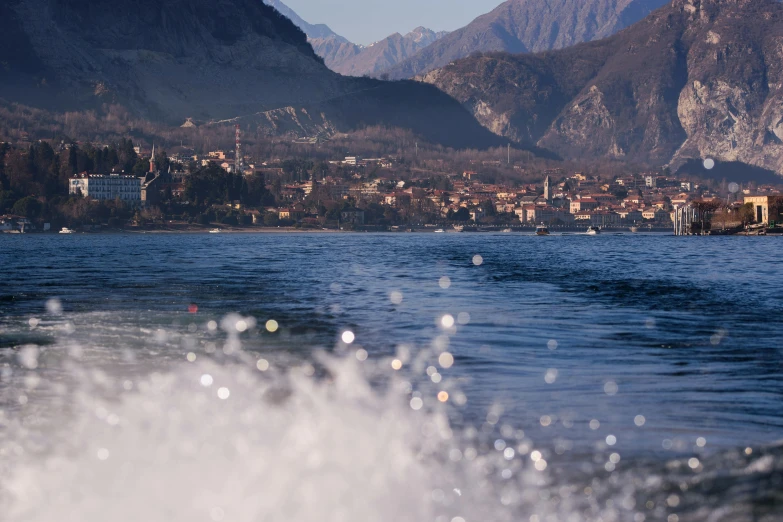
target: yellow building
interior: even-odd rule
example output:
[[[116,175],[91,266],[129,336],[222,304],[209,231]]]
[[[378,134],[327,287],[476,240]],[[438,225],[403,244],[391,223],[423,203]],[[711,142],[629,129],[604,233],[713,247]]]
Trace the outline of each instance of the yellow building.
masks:
[[[745,204],[752,204],[754,208],[754,216],[757,223],[770,224],[770,221],[780,221],[780,215],[783,210],[783,196],[778,195],[776,196],[746,196],[744,199]]]

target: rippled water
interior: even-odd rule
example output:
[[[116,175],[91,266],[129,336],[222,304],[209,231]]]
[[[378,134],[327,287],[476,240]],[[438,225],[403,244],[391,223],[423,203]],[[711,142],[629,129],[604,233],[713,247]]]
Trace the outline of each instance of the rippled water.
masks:
[[[514,234],[296,235],[154,235],[0,236],[3,282],[0,289],[1,441],[3,504],[19,520],[51,520],[55,513],[69,512],[72,520],[140,520],[429,520],[453,522],[480,520],[635,520],[780,520],[783,516],[782,475],[783,397],[783,282],[778,274],[783,243],[779,238],[676,238],[665,235],[527,236]],[[211,474],[220,484],[192,483],[199,474]],[[352,345],[340,341],[345,330],[356,334]],[[269,319],[280,325],[274,333],[265,328]],[[123,515],[110,511],[112,498]],[[207,373],[215,384],[202,386]]]

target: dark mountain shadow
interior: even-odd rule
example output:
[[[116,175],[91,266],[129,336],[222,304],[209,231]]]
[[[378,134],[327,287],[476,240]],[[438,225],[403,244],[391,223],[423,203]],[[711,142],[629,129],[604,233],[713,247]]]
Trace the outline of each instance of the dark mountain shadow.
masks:
[[[719,181],[725,180],[729,182],[743,183],[772,184],[783,184],[783,177],[778,175],[774,172],[763,168],[739,162],[717,162],[714,168],[709,170],[705,168],[701,160],[690,160],[676,171],[676,175],[692,176]]]

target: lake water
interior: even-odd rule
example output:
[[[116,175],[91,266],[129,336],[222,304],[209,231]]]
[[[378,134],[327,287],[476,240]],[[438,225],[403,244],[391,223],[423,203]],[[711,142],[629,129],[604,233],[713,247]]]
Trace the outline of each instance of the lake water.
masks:
[[[15,520],[98,520],[311,521],[398,520],[448,522],[477,521],[783,521],[783,290],[779,272],[782,238],[677,238],[660,234],[531,235],[530,234],[279,234],[0,236],[0,434],[0,507]]]

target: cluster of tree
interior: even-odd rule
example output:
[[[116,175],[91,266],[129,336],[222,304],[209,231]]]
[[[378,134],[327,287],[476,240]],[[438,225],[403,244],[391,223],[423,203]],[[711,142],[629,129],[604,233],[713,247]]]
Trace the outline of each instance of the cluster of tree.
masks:
[[[185,180],[184,197],[191,205],[200,210],[204,210],[214,205],[223,205],[238,202],[246,206],[255,207],[275,204],[275,198],[266,187],[264,176],[258,173],[248,177],[238,174],[228,173],[219,166],[211,164],[193,171]]]

